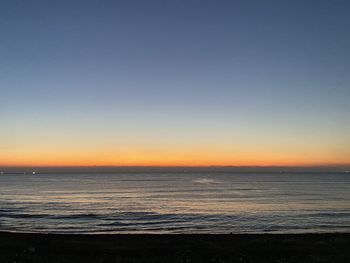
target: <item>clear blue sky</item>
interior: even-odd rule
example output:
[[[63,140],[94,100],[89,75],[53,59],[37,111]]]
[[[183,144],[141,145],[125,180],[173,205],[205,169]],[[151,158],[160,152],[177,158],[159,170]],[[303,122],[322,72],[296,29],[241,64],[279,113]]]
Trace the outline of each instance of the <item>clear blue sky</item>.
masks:
[[[1,165],[38,164],[73,164],[244,164],[319,164],[350,163],[350,2],[337,0],[271,1],[202,1],[186,0],[132,1],[11,1],[0,1],[0,153]]]

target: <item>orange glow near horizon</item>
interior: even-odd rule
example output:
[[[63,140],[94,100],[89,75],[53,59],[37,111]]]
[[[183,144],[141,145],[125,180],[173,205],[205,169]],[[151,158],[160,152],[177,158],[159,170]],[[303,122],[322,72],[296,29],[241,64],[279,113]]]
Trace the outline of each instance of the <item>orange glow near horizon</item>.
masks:
[[[27,152],[8,154],[0,154],[0,166],[44,166],[48,167],[53,166],[128,166],[211,166],[314,166],[337,165],[345,165],[350,163],[346,156],[339,158],[339,156],[328,156],[324,154],[312,155],[309,153],[287,153],[269,152],[259,153],[236,151],[238,152],[222,152],[206,150],[181,152],[177,151],[169,152],[136,151],[114,152],[79,152],[69,151],[65,153],[59,152],[43,152],[39,151],[35,152]]]
[[[0,149],[0,166],[125,166],[328,166],[341,166],[350,164],[350,155],[348,143],[342,140],[337,141],[331,137],[303,136],[303,137],[280,135],[267,133],[249,134],[244,133],[235,135],[230,133],[220,135],[212,134],[189,137],[172,135],[168,137],[162,134],[155,136],[120,135],[99,137],[97,135],[64,133],[57,135],[26,132],[22,137],[16,137],[16,144]]]

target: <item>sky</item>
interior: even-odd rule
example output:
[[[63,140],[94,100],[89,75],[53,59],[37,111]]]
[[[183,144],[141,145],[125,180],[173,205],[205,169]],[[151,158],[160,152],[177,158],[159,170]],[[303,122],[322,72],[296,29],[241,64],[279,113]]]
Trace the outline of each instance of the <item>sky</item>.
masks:
[[[289,166],[350,164],[350,2],[345,0],[264,0],[225,1],[221,0],[96,1],[48,1],[2,0],[0,4],[0,166],[89,166],[100,165],[133,166],[194,166],[221,165],[246,166],[284,165]]]

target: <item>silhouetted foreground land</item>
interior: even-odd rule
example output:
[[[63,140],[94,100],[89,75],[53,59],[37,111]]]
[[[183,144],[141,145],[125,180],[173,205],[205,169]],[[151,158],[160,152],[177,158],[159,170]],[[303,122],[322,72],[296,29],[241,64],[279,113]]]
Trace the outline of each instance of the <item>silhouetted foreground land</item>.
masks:
[[[265,234],[261,235],[65,235],[0,233],[0,262],[77,262],[81,263],[86,262],[100,263],[105,262],[220,262],[343,262],[350,262],[350,234],[318,234],[276,235]]]

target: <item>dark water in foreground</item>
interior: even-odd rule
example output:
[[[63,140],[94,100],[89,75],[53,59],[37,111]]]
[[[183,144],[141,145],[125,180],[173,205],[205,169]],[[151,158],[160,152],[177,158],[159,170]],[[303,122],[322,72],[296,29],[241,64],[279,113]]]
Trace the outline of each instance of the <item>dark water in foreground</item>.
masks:
[[[350,174],[343,173],[333,174],[206,174],[202,173],[192,174],[186,173],[150,174],[74,174],[0,175],[0,230],[24,232],[81,233],[250,233],[350,232]]]

